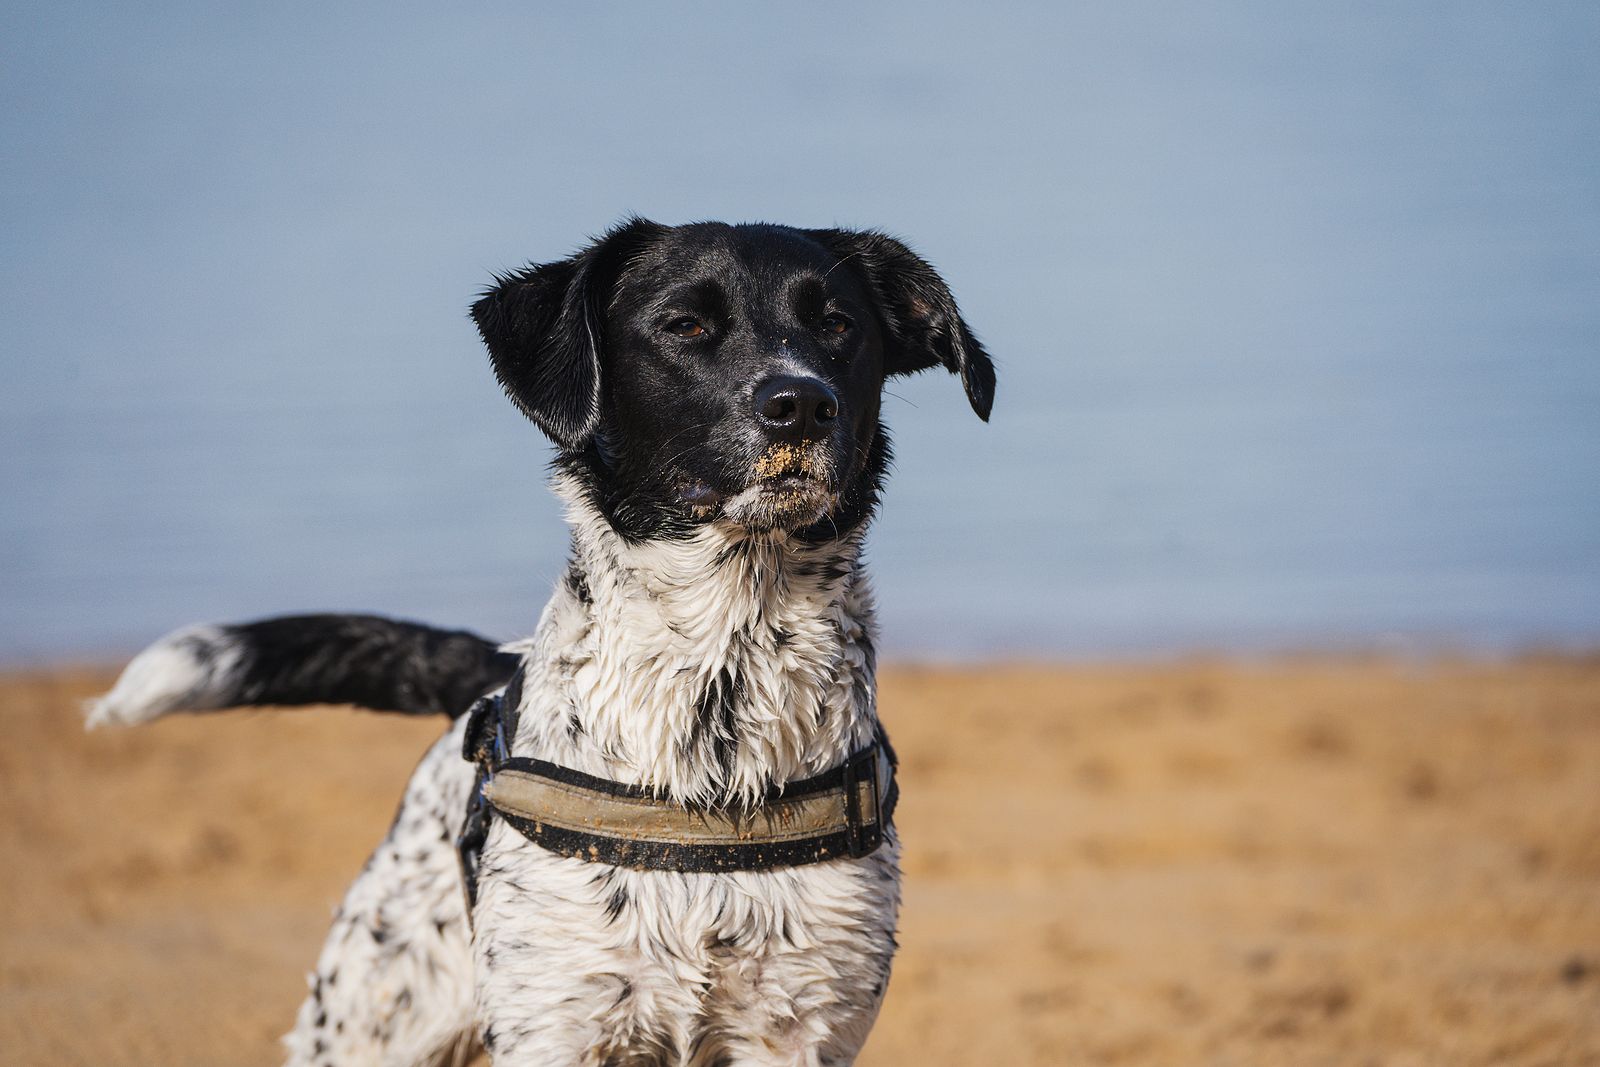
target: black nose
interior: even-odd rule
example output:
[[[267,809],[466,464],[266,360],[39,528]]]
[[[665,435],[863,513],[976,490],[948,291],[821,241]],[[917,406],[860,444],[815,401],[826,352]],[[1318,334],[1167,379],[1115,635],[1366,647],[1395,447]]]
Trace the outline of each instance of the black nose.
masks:
[[[775,376],[764,381],[756,390],[753,403],[757,419],[774,439],[795,442],[818,440],[829,433],[839,414],[838,398],[823,381],[811,377]]]

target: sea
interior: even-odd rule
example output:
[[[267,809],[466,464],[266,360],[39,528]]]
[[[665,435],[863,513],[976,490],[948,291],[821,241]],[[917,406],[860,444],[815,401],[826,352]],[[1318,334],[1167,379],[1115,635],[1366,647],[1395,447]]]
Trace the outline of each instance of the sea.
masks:
[[[1102,659],[1306,652],[1499,655],[1600,645],[1600,67],[1600,22],[1590,4],[1371,8],[1362,16],[1251,4],[750,6],[398,8],[378,18],[318,6],[170,7],[159,15],[91,5],[20,5],[5,43],[0,308],[0,666],[116,661],[175,625],[301,611],[375,611],[512,637],[531,631],[568,550],[560,515],[544,486],[550,448],[498,391],[465,310],[495,272],[559,257],[629,214],[883,228],[907,239],[940,269],[999,367],[993,419],[982,424],[944,373],[890,381],[884,408],[898,460],[867,548],[887,655],[909,660]]]

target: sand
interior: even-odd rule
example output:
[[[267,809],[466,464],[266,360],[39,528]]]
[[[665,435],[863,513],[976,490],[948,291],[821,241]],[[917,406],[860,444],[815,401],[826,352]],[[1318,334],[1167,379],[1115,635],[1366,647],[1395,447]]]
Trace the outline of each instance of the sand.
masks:
[[[1546,658],[1499,665],[1320,660],[1100,668],[890,669],[882,680],[882,710],[901,755],[907,878],[901,957],[863,1064],[1525,1065],[1600,1064],[1600,660]],[[387,824],[404,778],[439,724],[332,709],[186,718],[132,731],[81,733],[76,704],[109,680],[105,672],[61,670],[0,677],[0,1060],[7,1064],[274,1064],[333,904]]]

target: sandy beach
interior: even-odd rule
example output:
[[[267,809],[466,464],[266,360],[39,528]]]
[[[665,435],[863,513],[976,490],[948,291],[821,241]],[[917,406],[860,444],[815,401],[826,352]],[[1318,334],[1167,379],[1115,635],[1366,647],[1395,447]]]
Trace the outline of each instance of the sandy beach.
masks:
[[[882,678],[881,709],[901,756],[907,878],[899,957],[883,1015],[860,1063],[891,1064],[1600,1065],[1600,659],[1549,657],[1496,664],[1315,659],[1106,667],[890,668]],[[274,1064],[334,902],[388,822],[406,774],[440,725],[332,708],[185,718],[131,731],[83,733],[77,705],[110,681],[106,670],[15,673],[0,679],[0,1047],[5,1064],[186,1065]]]

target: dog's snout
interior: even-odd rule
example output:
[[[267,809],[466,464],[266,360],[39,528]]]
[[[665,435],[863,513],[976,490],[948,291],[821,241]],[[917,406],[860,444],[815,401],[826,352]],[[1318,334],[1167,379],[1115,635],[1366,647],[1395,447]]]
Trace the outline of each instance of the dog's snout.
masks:
[[[768,379],[757,388],[754,398],[755,417],[774,439],[794,442],[813,441],[826,437],[839,415],[839,403],[836,395],[823,381],[811,377],[777,376]]]

